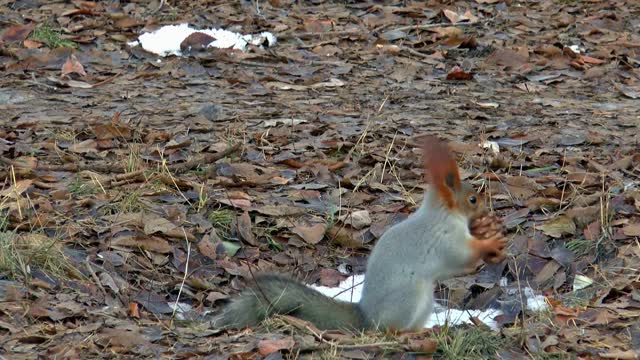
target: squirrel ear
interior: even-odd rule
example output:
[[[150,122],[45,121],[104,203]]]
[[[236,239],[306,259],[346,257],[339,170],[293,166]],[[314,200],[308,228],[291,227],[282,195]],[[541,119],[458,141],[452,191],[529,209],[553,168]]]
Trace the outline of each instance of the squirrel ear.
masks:
[[[443,142],[434,136],[428,136],[424,138],[423,149],[423,155],[425,172],[425,176],[436,190],[440,197],[448,208],[454,208],[455,204],[454,193],[460,190],[461,184],[457,163],[449,147]]]

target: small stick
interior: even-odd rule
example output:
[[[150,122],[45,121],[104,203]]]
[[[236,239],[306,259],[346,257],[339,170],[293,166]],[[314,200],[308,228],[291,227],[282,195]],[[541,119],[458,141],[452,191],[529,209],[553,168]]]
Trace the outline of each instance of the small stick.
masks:
[[[182,172],[190,170],[195,168],[200,165],[213,163],[235,152],[241,148],[242,143],[236,143],[222,152],[214,154],[207,154],[204,156],[188,161],[184,163],[174,164],[167,167],[171,170],[177,172]]]
[[[185,230],[184,231],[184,227],[182,227],[182,230],[184,234],[185,240],[187,244],[187,257],[185,263],[185,267],[184,274],[174,306],[172,316],[171,323],[170,327],[173,327],[173,321],[175,317],[176,312],[178,308],[179,300],[184,287],[185,282],[188,275],[188,264],[190,259],[191,243],[189,240]]]
[[[469,23],[471,22],[461,22],[457,23],[439,23],[429,24],[413,25],[409,25],[395,28],[388,31],[395,31],[416,30],[422,30],[440,27],[452,27],[459,26],[461,27],[479,24],[482,22]]]

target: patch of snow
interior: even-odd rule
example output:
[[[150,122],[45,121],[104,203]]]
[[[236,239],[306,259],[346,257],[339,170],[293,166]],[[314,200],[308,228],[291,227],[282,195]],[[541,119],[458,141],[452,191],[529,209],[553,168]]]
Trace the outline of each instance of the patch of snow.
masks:
[[[550,307],[546,300],[546,297],[542,295],[536,294],[534,290],[528,287],[524,288],[524,293],[526,297],[527,301],[527,309],[531,311],[537,312],[546,310]]]
[[[187,313],[192,311],[192,307],[190,304],[184,303],[180,303],[176,304],[175,302],[167,302],[167,304],[171,309],[175,311],[176,318],[179,320],[184,320],[186,319],[186,315]]]
[[[500,152],[500,148],[498,143],[494,141],[486,141],[482,143],[479,145],[483,148],[488,148],[493,154],[497,154]]]
[[[584,52],[585,49],[576,44],[569,46],[569,49],[573,51],[574,53],[579,54],[583,52]]]
[[[343,281],[336,287],[330,287],[310,285],[313,288],[325,295],[342,301],[353,302],[358,302],[361,298],[365,275],[363,274],[351,276]]]
[[[272,33],[266,32],[252,35],[252,34],[245,35],[222,29],[199,29],[191,28],[188,24],[184,24],[163,26],[155,31],[146,33],[139,36],[137,41],[128,42],[128,46],[134,46],[141,45],[144,50],[162,56],[174,55],[178,56],[182,55],[180,48],[182,41],[194,32],[201,32],[211,36],[216,39],[208,45],[208,47],[225,48],[230,48],[245,51],[248,44],[259,46],[265,44],[269,47],[273,46],[277,43],[277,39]]]
[[[484,311],[478,310],[466,310],[450,309],[436,303],[434,307],[434,312],[430,317],[425,325],[425,328],[431,328],[435,326],[441,326],[445,324],[452,326],[467,324],[474,324],[471,320],[473,317],[477,318],[491,329],[496,330],[498,329],[497,322],[493,319],[502,314],[501,310],[495,309],[488,309]]]
[[[298,125],[303,123],[307,123],[307,120],[303,119],[293,118],[277,118],[279,119],[275,119],[265,120],[263,122],[263,127],[274,127],[278,125],[278,124],[282,124],[290,126],[293,126]]]
[[[466,310],[450,309],[437,303],[434,304],[434,311],[425,325],[426,328],[448,324],[452,326],[464,324],[472,324],[471,317],[477,318],[490,328],[494,330],[498,329],[497,322],[494,320],[497,316],[502,315],[502,311],[498,309],[476,310]],[[362,296],[362,292],[365,276],[363,274],[352,276],[341,282],[338,287],[330,287],[310,285],[310,287],[318,291],[327,296],[340,300],[350,302],[358,302]],[[545,296],[537,294],[533,289],[527,287],[522,290],[527,300],[527,309],[536,312],[547,309],[549,306],[546,300]],[[503,277],[500,281],[500,286],[507,286],[507,279]]]

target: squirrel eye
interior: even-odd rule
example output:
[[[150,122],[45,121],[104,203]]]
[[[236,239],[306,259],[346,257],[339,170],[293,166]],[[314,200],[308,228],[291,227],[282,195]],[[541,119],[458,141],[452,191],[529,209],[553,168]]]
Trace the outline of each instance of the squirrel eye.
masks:
[[[477,196],[474,195],[470,196],[468,200],[470,204],[475,205],[477,201],[476,197]]]

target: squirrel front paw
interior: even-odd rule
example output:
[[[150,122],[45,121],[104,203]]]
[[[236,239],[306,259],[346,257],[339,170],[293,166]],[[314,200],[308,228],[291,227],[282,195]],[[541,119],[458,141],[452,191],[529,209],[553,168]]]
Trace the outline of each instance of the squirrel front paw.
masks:
[[[506,253],[507,239],[500,233],[495,235],[488,239],[480,240],[486,243],[486,252],[482,258],[486,263],[495,264],[502,262],[506,257]]]
[[[505,250],[508,242],[502,233],[492,235],[491,237],[481,239],[475,238],[471,241],[471,246],[475,254],[474,259],[481,259],[488,263],[494,264],[503,261],[506,257]]]
[[[501,220],[494,215],[490,214],[474,219],[470,225],[470,232],[479,243],[475,245],[478,252],[477,256],[487,263],[495,264],[503,261],[506,257],[505,249],[507,244],[507,241],[502,232],[503,228]]]

